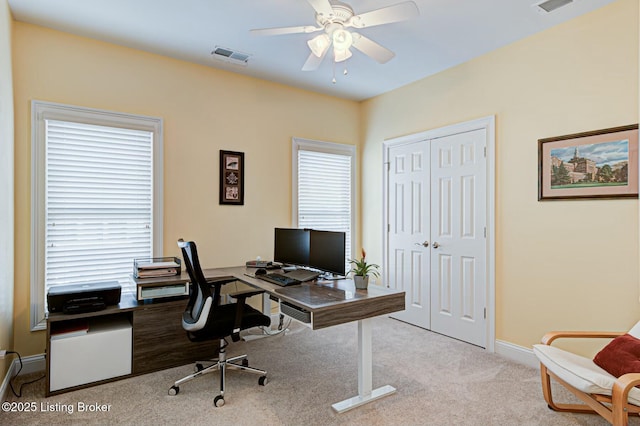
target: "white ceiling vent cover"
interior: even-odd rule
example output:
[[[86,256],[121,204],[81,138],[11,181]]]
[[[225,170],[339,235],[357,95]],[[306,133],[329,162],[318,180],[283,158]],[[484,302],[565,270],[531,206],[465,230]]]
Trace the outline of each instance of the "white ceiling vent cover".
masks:
[[[547,0],[533,5],[537,12],[543,14],[547,14],[552,12],[558,9],[574,2],[574,0]]]
[[[213,58],[217,60],[242,66],[247,66],[249,59],[251,55],[220,46],[216,46],[214,50],[211,53]]]

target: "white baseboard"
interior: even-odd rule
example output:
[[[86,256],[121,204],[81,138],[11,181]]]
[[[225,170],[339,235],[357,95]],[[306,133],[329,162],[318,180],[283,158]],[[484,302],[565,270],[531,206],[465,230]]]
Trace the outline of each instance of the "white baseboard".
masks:
[[[495,342],[495,353],[518,363],[534,368],[539,368],[539,361],[531,349],[503,341],[497,340]]]
[[[22,371],[20,368],[20,363],[17,357],[13,360],[0,386],[0,401],[6,401],[8,393],[10,390],[9,382],[16,374],[20,370],[20,372],[19,375],[23,375],[47,370],[46,369],[46,360],[44,354],[22,357]]]

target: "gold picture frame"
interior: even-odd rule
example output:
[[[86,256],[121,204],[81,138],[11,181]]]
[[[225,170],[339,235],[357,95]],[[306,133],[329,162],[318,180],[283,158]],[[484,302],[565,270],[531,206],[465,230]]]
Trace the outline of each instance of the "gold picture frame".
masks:
[[[541,139],[538,140],[539,164],[538,201],[552,200],[622,198],[638,198],[638,124],[631,125]]]

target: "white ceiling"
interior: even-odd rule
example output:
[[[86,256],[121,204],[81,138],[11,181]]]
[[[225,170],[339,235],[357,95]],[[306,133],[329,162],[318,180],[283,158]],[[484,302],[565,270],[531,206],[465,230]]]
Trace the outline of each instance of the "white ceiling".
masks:
[[[344,64],[335,66],[336,84],[331,83],[334,71],[329,54],[317,70],[309,72],[300,71],[309,53],[306,41],[316,34],[296,34],[273,36],[257,36],[250,33],[251,29],[287,26],[315,25],[314,10],[306,0],[9,0],[11,11],[17,20],[180,59],[352,100],[362,100],[381,94],[451,67],[535,33],[603,6],[615,0],[578,0],[549,14],[539,14],[532,5],[541,0],[414,0],[420,11],[420,17],[412,20],[357,30],[362,34],[396,53],[395,58],[381,65],[357,50],[345,64],[349,74],[343,76]],[[251,55],[245,67],[213,59],[211,53],[217,45]],[[346,0],[356,15],[398,3],[404,0]]]

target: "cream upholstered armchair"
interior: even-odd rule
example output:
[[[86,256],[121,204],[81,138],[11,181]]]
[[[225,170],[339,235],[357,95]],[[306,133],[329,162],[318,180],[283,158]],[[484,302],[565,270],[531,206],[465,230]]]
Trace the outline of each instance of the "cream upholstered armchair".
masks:
[[[640,384],[640,321],[632,329],[627,332],[549,332],[543,338],[541,344],[534,345],[533,350],[540,362],[543,394],[548,406],[555,411],[565,411],[581,413],[597,413],[615,426],[628,425],[628,414],[640,414],[640,388],[634,387]],[[592,360],[553,346],[552,342],[562,338],[613,338]],[[563,404],[552,401],[551,378],[566,388],[585,404]]]

